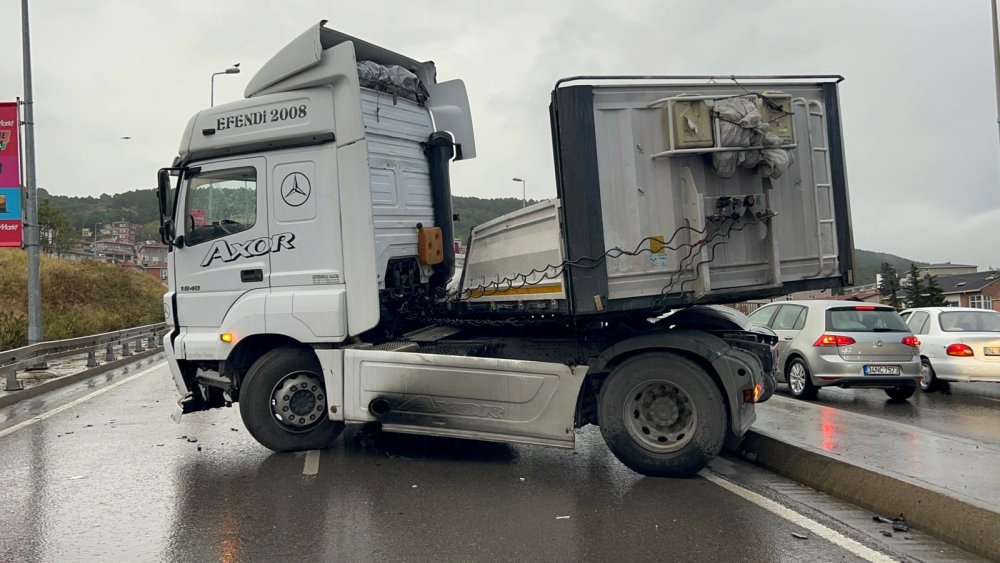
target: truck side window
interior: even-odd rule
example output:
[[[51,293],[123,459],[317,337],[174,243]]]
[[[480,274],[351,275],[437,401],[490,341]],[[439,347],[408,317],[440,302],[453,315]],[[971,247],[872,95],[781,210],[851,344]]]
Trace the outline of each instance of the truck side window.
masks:
[[[256,221],[257,197],[256,169],[251,166],[232,169],[203,172],[188,179],[184,218],[185,224],[185,242],[189,246],[248,230],[253,227]]]

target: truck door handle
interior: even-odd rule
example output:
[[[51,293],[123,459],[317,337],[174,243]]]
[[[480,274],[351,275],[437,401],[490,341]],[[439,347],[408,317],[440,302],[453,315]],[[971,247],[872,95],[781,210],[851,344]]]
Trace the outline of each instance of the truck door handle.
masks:
[[[247,269],[240,272],[241,281],[245,283],[262,282],[263,280],[263,273],[262,269]]]

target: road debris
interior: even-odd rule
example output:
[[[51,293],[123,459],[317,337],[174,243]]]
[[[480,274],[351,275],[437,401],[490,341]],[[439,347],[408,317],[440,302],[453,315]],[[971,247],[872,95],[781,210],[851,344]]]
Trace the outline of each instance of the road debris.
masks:
[[[887,524],[891,524],[893,520],[880,516],[875,515],[877,516],[873,516],[873,521]]]
[[[199,441],[198,440],[197,438],[192,436],[193,437],[187,437],[187,442],[191,443],[195,443]]]
[[[883,536],[888,537],[893,537],[893,533],[885,530],[882,530],[881,533]]]
[[[809,538],[806,535],[794,532],[790,534],[797,539],[803,540],[807,540]]]
[[[557,521],[558,520],[563,519],[570,519],[570,516],[568,515],[564,515],[566,516],[556,516]]]
[[[909,532],[909,527],[902,513],[897,518],[892,521],[892,527],[894,531],[901,532]]]
[[[79,480],[85,478],[85,475],[77,475],[79,476],[74,476],[69,478],[69,480]]]

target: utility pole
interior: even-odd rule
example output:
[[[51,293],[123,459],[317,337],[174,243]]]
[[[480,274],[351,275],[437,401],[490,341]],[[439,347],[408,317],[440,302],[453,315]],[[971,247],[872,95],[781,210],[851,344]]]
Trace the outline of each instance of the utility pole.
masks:
[[[998,33],[998,17],[997,0],[992,0],[991,5],[993,40],[993,45],[995,69],[995,75],[998,117],[997,119],[998,129],[998,133],[1000,133],[1000,33]]]
[[[27,252],[28,266],[28,344],[34,344],[43,341],[41,305],[38,209],[35,172],[33,101],[31,74],[30,45],[28,10],[28,0],[22,0],[23,81],[24,85],[24,143],[23,147],[25,167],[24,176],[24,188],[26,192],[26,202],[24,232],[24,244]]]

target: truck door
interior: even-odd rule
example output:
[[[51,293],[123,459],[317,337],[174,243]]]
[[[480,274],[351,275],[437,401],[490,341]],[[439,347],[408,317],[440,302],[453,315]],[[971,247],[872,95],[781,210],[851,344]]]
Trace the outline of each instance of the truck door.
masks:
[[[219,327],[231,307],[243,293],[269,286],[270,261],[269,256],[283,241],[272,241],[268,233],[265,158],[258,157],[215,162],[192,169],[185,178],[183,196],[177,207],[176,231],[183,236],[182,246],[175,250],[175,284],[179,324],[191,327]]]

